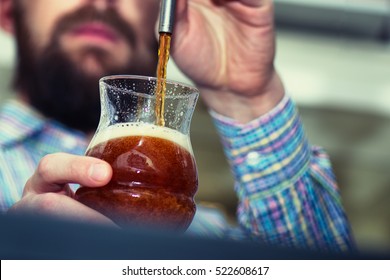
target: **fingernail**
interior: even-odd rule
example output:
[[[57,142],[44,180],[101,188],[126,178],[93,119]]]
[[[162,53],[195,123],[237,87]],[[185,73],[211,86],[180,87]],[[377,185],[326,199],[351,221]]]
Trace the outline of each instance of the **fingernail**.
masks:
[[[106,165],[102,163],[98,163],[91,165],[91,167],[89,169],[89,176],[95,181],[101,182],[106,180],[108,176],[108,172],[109,173]]]

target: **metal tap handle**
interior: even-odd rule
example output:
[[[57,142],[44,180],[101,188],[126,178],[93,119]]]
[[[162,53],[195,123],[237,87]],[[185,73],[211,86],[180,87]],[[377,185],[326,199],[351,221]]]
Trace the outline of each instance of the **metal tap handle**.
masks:
[[[162,0],[161,4],[160,13],[159,29],[159,33],[169,33],[171,34],[173,30],[173,26],[174,20],[175,10],[176,0]]]

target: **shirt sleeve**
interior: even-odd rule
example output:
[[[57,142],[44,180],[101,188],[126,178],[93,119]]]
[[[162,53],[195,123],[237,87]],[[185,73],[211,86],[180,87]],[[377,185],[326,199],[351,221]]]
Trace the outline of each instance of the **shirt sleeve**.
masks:
[[[266,243],[309,249],[318,249],[324,251],[344,251],[353,248],[353,243],[348,222],[342,206],[338,189],[328,156],[320,147],[310,147],[305,136],[302,124],[296,108],[290,98],[285,98],[270,112],[246,124],[242,124],[213,112],[211,114],[222,140],[222,143],[236,182],[235,188],[239,202],[237,213],[238,221],[243,231]]]

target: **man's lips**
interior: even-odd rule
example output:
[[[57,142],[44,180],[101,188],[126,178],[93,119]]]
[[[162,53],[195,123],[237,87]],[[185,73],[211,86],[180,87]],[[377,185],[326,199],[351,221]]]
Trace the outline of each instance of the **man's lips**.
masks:
[[[112,42],[116,42],[119,38],[118,34],[111,28],[104,24],[100,23],[87,23],[89,24],[84,24],[73,29],[70,33],[74,36],[80,37],[78,36],[88,37],[89,39],[93,39],[104,40]]]

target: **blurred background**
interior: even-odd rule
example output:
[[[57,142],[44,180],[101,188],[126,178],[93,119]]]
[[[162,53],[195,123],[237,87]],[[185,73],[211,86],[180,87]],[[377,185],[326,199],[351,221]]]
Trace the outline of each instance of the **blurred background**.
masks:
[[[288,93],[296,102],[301,113],[308,137],[312,144],[324,147],[330,155],[339,184],[343,200],[358,246],[362,249],[381,249],[390,250],[390,76],[390,0],[275,0],[277,31],[277,51],[276,66],[284,81]],[[217,135],[206,109],[199,101],[193,120],[191,134],[192,143],[199,169],[199,177],[200,185],[197,197],[198,202],[223,208],[230,221],[234,223],[234,214],[237,200],[233,190],[233,181]],[[11,38],[0,31],[0,102],[12,94],[10,86],[14,64],[14,44]],[[168,72],[169,78],[189,82],[177,69],[171,61]]]

